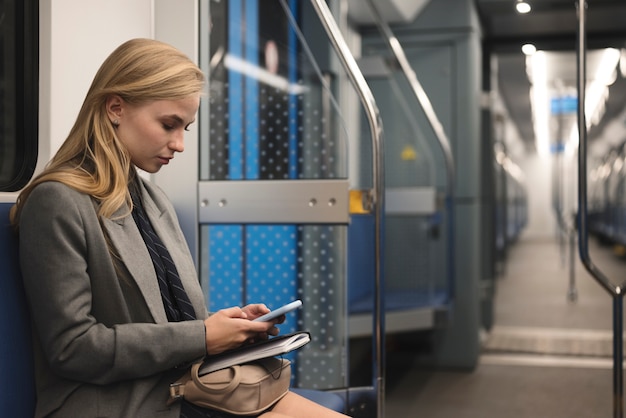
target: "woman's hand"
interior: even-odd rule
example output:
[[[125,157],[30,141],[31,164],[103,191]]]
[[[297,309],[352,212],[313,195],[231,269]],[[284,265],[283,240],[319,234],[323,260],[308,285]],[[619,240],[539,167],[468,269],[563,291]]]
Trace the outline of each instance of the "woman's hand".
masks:
[[[253,320],[271,311],[263,304],[249,304],[241,309],[247,314],[249,319]],[[286,318],[284,314],[270,321],[274,324],[280,324],[284,322]]]
[[[270,312],[270,309],[265,306],[267,305],[261,304],[249,304],[240,309],[248,315],[248,319],[253,320],[265,314]]]
[[[263,304],[249,304],[241,309],[247,314],[249,319],[253,320],[271,311]],[[267,339],[269,335],[275,336],[279,334],[279,329],[273,325],[267,332],[259,334],[254,338],[250,341],[253,342],[259,340]],[[286,318],[285,314],[273,319],[273,320],[266,322],[274,325],[283,323]]]
[[[205,329],[206,350],[208,355],[214,355],[240,346],[246,342],[261,339],[266,339],[268,335],[274,335],[278,334],[278,329],[274,326],[281,318],[268,322],[255,322],[250,320],[269,312],[268,308],[261,304],[253,304],[243,308],[233,307],[221,310],[211,315],[204,321]]]

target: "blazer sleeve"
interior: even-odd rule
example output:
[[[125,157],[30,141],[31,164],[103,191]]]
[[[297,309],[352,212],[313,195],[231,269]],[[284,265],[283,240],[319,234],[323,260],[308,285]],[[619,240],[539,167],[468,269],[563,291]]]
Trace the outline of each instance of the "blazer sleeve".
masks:
[[[169,323],[138,323],[132,321],[124,307],[128,302],[119,288],[119,282],[106,247],[98,243],[105,242],[90,197],[59,183],[49,182],[37,186],[29,196],[20,218],[20,260],[25,287],[37,333],[41,342],[43,353],[51,369],[61,377],[91,383],[104,384],[154,375],[205,356],[205,333],[203,320]],[[94,294],[95,280],[99,289],[110,289],[105,293],[99,292],[100,303],[111,307],[106,321],[101,320],[94,311]]]

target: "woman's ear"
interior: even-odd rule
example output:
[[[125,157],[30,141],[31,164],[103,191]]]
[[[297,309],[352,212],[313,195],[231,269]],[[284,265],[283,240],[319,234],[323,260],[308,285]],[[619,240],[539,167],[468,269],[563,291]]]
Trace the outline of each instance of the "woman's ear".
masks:
[[[110,95],[106,100],[106,109],[109,119],[113,125],[118,126],[123,113],[123,109],[125,103],[121,97],[117,95]]]

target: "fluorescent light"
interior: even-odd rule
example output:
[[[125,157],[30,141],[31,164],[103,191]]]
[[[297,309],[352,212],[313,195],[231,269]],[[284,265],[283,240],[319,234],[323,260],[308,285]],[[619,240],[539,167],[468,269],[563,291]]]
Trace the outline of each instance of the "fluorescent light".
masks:
[[[531,7],[530,4],[525,1],[521,0],[516,1],[516,9],[518,13],[523,14],[529,13],[531,11]]]
[[[593,124],[597,124],[604,114],[606,102],[608,98],[609,92],[608,86],[615,82],[617,71],[617,67],[620,57],[620,51],[612,48],[606,48],[603,53],[592,80],[588,85],[586,92],[585,103],[585,114],[588,128]]]
[[[620,61],[621,52],[617,49],[607,48],[603,52],[595,74],[591,80],[587,84],[585,96],[585,119],[587,128],[598,123],[601,119],[606,109],[606,104],[609,94],[608,86],[615,82],[617,74],[617,67]],[[569,140],[566,145],[566,154],[573,155],[579,144],[579,136],[578,127],[576,124],[572,129]]]
[[[621,54],[619,50],[611,48],[604,49],[600,63],[598,65],[596,73],[594,79],[606,85],[610,85],[614,83],[616,79],[617,73],[617,66],[619,63]]]
[[[565,148],[564,152],[567,157],[573,157],[578,149],[579,141],[579,136],[578,127],[575,123],[570,132],[569,138],[565,144]]]
[[[550,100],[548,92],[547,67],[545,52],[541,51],[537,51],[534,55],[526,57],[530,60],[531,78],[532,82],[531,93],[531,101],[537,153],[542,157],[549,157],[550,153],[550,135],[549,127],[550,107],[549,109]]]

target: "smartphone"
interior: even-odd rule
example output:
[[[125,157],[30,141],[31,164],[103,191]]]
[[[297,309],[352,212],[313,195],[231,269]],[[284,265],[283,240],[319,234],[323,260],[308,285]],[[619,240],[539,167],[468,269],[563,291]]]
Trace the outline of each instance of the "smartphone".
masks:
[[[300,307],[302,304],[301,300],[297,300],[292,302],[270,312],[253,320],[258,321],[264,322],[269,321]]]

